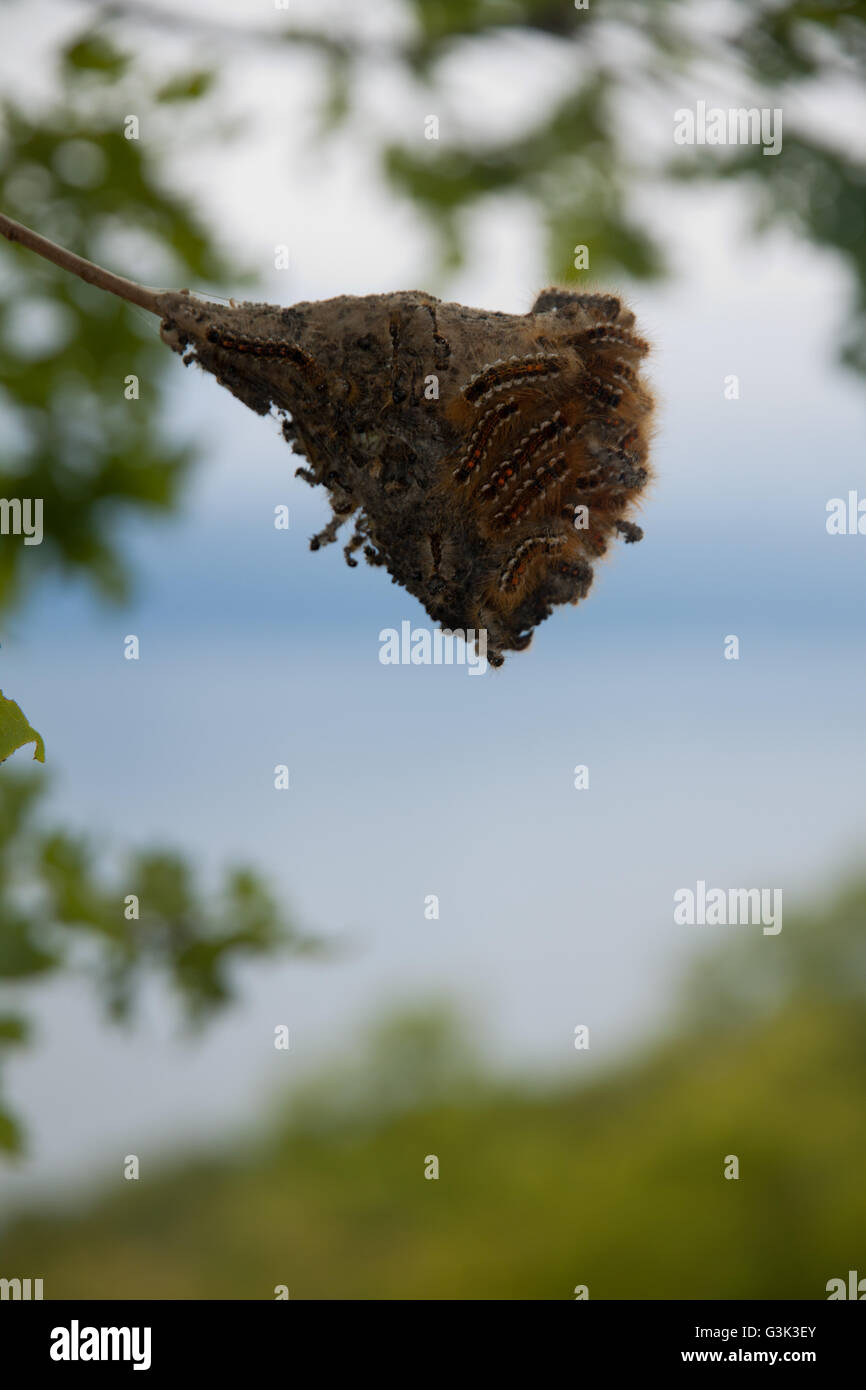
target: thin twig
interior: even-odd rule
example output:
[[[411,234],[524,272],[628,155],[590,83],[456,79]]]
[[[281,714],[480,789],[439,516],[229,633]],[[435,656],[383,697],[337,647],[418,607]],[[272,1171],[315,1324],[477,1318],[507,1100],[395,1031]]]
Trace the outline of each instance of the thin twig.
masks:
[[[87,283],[116,295],[125,300],[161,317],[160,292],[152,290],[107,270],[62,247],[0,212],[0,233],[13,243],[17,242],[64,270],[72,273]]]

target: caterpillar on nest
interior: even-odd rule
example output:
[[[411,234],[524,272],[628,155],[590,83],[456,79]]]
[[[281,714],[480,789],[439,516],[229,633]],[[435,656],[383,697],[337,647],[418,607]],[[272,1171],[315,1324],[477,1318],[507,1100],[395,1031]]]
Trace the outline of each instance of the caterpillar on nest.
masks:
[[[153,292],[86,262],[0,214],[0,232],[87,280],[159,315],[162,339],[188,363],[197,363],[255,412],[282,415],[284,436],[308,462],[297,474],[329,492],[333,518],[310,542],[313,549],[335,541],[342,526],[354,523],[345,552],[350,565],[357,550],[421,601],[433,621],[450,630],[486,630],[488,660],[498,667],[507,651],[527,648],[534,629],[560,604],[579,602],[591,586],[594,563],[618,534],[631,543],[643,536],[631,514],[650,477],[648,447],[654,400],[639,370],[649,344],[634,331],[634,316],[615,295],[548,288],[525,315],[508,315],[442,302],[423,292],[336,298],[286,307],[253,303],[215,305],[182,291]]]

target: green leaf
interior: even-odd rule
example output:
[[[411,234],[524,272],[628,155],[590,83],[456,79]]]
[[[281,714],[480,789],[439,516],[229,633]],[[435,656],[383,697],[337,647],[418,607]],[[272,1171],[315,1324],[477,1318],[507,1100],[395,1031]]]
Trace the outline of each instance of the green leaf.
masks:
[[[0,689],[0,763],[21,747],[30,743],[35,743],[34,759],[44,763],[45,759],[45,748],[42,736],[31,727],[18,705],[5,697]]]
[[[0,920],[0,980],[29,980],[55,970],[60,963],[61,957],[56,951],[45,949],[35,940],[38,930],[32,920],[20,914],[13,914],[6,906]]]
[[[155,99],[159,102],[169,102],[195,100],[206,94],[212,86],[214,81],[214,73],[207,70],[200,70],[180,75],[170,80],[155,93]]]
[[[0,1016],[0,1046],[23,1043],[29,1038],[29,1026],[28,1021],[20,1016],[6,1014]]]
[[[70,44],[63,52],[63,62],[67,69],[88,71],[101,74],[110,78],[117,78],[126,70],[129,60],[125,55],[119,53],[109,41],[94,33],[88,33]]]
[[[18,1125],[7,1112],[0,1108],[0,1150],[9,1153],[19,1153],[22,1148],[22,1136]]]

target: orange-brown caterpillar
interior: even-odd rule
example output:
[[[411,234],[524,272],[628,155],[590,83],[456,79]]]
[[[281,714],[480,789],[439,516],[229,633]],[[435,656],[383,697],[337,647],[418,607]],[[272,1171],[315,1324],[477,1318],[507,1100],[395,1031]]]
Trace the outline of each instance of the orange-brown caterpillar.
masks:
[[[580,347],[584,344],[613,346],[625,350],[631,350],[643,357],[649,352],[649,343],[626,329],[610,324],[593,326],[566,340],[571,345]]]
[[[635,542],[643,533],[630,516],[651,474],[647,459],[653,397],[636,368],[649,346],[634,330],[634,316],[615,295],[550,287],[541,293],[528,313],[518,316],[444,303],[423,292],[349,296],[285,307],[258,303],[215,305],[185,291],[154,291],[97,267],[0,213],[0,233],[86,281],[159,316],[162,339],[188,363],[197,362],[255,413],[280,413],[285,437],[310,463],[299,476],[329,489],[332,517],[311,542],[313,549],[336,539],[340,527],[351,519],[348,563],[358,549],[422,602],[433,620],[452,630],[486,630],[488,662],[501,666],[505,652],[522,650],[557,605],[578,603],[591,587],[593,562],[616,535]],[[576,504],[589,509],[588,526],[574,526]],[[509,387],[509,393],[486,412],[485,399]]]
[[[224,350],[247,354],[260,358],[280,358],[288,360],[300,367],[309,368],[313,366],[313,359],[294,343],[278,340],[233,334],[212,324],[208,329],[206,335],[207,340]]]
[[[534,475],[525,481],[518,487],[510,504],[495,514],[493,518],[493,525],[499,528],[513,524],[518,521],[544,499],[552,488],[563,482],[568,472],[568,466],[565,454],[560,454],[546,463],[541,464]]]
[[[334,540],[347,518],[354,518],[345,556],[351,565],[358,550],[419,598],[433,619],[447,628],[486,630],[488,661],[500,666],[507,650],[521,650],[556,605],[581,601],[591,586],[594,564],[617,535],[632,543],[643,534],[629,514],[649,477],[647,457],[653,399],[638,369],[648,345],[634,330],[634,317],[615,296],[545,290],[527,316],[488,315],[417,294],[348,298],[263,313],[262,319],[218,327],[205,340],[233,354],[230,387],[257,408],[265,360],[270,378],[281,360],[300,369],[261,391],[261,402],[276,401],[293,415],[288,435],[311,459],[301,477],[330,488],[333,517],[311,542],[315,549]],[[424,393],[432,373],[439,389],[434,400]],[[577,505],[589,512],[575,526]],[[311,379],[318,388],[314,399],[304,382]]]
[[[531,558],[537,558],[541,555],[555,551],[565,545],[565,538],[561,536],[535,535],[526,538],[516,548],[501,572],[499,582],[499,589],[516,588]]]
[[[622,390],[619,384],[613,386],[597,373],[586,371],[579,376],[575,384],[578,391],[604,407],[615,410],[620,404],[622,397]]]
[[[478,403],[487,395],[507,384],[513,385],[529,380],[560,372],[563,364],[559,358],[548,354],[539,353],[521,360],[515,356],[508,360],[499,360],[476,374],[464,388],[463,393],[469,403]]]
[[[524,467],[542,447],[558,437],[566,428],[566,422],[560,413],[556,412],[551,419],[543,421],[527,434],[510,457],[492,473],[488,481],[480,490],[480,496],[488,500],[499,490],[504,488],[512,477]]]
[[[519,407],[516,399],[512,397],[490,408],[481,419],[470,437],[468,449],[454,472],[454,477],[463,482],[467,481],[484,457],[493,439],[508,419],[518,413]]]

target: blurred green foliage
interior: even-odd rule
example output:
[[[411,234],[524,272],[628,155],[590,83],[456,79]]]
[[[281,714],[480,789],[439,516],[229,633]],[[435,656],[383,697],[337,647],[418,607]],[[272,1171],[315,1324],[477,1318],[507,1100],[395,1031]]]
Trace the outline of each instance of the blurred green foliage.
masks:
[[[416,140],[387,148],[384,161],[392,182],[429,215],[440,232],[448,263],[459,261],[465,245],[465,210],[494,193],[525,196],[546,229],[549,271],[557,279],[658,275],[666,264],[658,233],[641,226],[631,205],[637,190],[661,190],[681,179],[736,180],[750,193],[758,227],[784,223],[812,242],[839,253],[853,273],[857,290],[844,354],[850,365],[866,372],[866,160],[861,142],[835,143],[797,110],[801,99],[847,87],[862,92],[866,71],[866,2],[850,0],[737,0],[726,8],[696,4],[694,0],[610,0],[584,8],[538,0],[404,0],[416,33],[405,59],[428,82],[434,109],[444,118],[448,105],[445,67],[464,48],[477,57],[504,41],[523,46],[527,64],[549,61],[552,74],[571,55],[573,81],[563,93],[554,82],[546,111],[529,119],[520,134],[461,142]],[[781,107],[788,120],[782,158],[767,158],[755,147],[714,148],[667,156],[643,140],[623,115],[642,95],[648,112],[659,111],[660,98],[674,107],[690,104],[718,89],[730,91],[729,106]],[[591,246],[590,271],[574,269],[573,245]]]
[[[0,297],[0,409],[4,446],[0,464],[0,496],[43,499],[45,540],[36,548],[4,540],[0,546],[0,613],[22,600],[47,573],[80,577],[108,597],[123,598],[130,583],[118,523],[136,510],[167,514],[175,504],[194,453],[166,435],[161,416],[168,355],[149,316],[4,243]],[[156,973],[173,986],[190,1018],[200,1018],[229,999],[231,967],[240,958],[283,950],[306,953],[316,944],[288,924],[261,879],[249,869],[230,871],[214,900],[202,896],[192,868],[176,849],[132,854],[114,882],[104,881],[87,840],[64,830],[43,831],[35,813],[41,789],[4,768],[0,782],[0,983],[21,987],[82,964],[115,1018],[127,1015],[141,980]],[[153,115],[162,104],[200,100],[211,87],[212,74],[202,69],[160,84],[136,69],[136,62],[103,36],[88,31],[58,54],[56,99],[50,109],[24,110],[7,100],[0,105],[0,208],[86,256],[142,280],[142,261],[161,267],[168,285],[239,277],[238,269],[219,255],[188,202],[163,188],[160,175],[165,132]],[[33,734],[14,702],[4,701],[0,714],[0,759]],[[25,1017],[17,1012],[0,1016],[0,1052],[31,1040]],[[22,1149],[23,1132],[0,1098],[0,1151]],[[137,114],[148,138],[125,139],[126,114]],[[140,899],[140,918],[130,921],[123,912],[128,893]],[[129,374],[140,380],[140,399],[127,400],[123,391]]]
[[[60,970],[79,973],[93,983],[112,1015],[121,1021],[130,1015],[137,992],[147,979],[157,975],[172,988],[190,1021],[201,1021],[232,998],[231,972],[237,960],[278,952],[305,955],[322,950],[319,942],[290,923],[260,878],[245,866],[225,871],[222,887],[213,895],[203,894],[188,863],[174,850],[161,848],[130,853],[110,876],[103,872],[96,850],[86,837],[42,826],[37,812],[46,787],[39,779],[7,773],[0,782],[0,987],[17,986],[16,998],[22,1002],[21,988]],[[17,1012],[0,1016],[0,1051],[30,1040],[26,1020]],[[22,1134],[0,1099],[0,1149],[17,1150],[22,1146]]]
[[[665,270],[664,245],[637,212],[636,194],[697,180],[736,182],[749,191],[758,226],[783,224],[844,260],[857,286],[842,346],[848,363],[866,372],[866,158],[860,145],[833,143],[798,114],[801,98],[866,79],[866,0],[734,0],[725,13],[685,0],[611,0],[583,9],[549,0],[403,0],[405,21],[371,47],[360,31],[289,24],[280,34],[287,48],[302,48],[323,65],[322,127],[332,131],[359,119],[356,67],[382,56],[425,92],[444,125],[441,141],[385,139],[380,157],[394,189],[412,200],[438,232],[446,264],[455,265],[466,251],[469,209],[489,198],[522,197],[546,230],[549,274],[559,280],[657,276]],[[191,449],[163,433],[161,404],[168,358],[148,317],[16,249],[4,249],[0,283],[0,408],[11,428],[0,464],[0,495],[43,497],[47,528],[45,543],[27,553],[16,544],[0,547],[0,611],[21,594],[24,564],[31,579],[51,568],[84,576],[105,594],[122,595],[130,578],[117,541],[117,522],[134,511],[166,512],[176,503]],[[214,90],[225,47],[243,37],[274,47],[280,31],[226,26],[193,14],[120,2],[57,55],[57,99],[47,111],[0,104],[0,207],[61,243],[140,280],[143,260],[164,268],[164,282],[240,284],[240,269],[222,258],[188,202],[165,189],[160,173],[171,128],[157,118],[166,103],[215,109]],[[640,139],[624,114],[642,98],[656,113],[681,102],[699,98],[710,86],[730,90],[730,105],[781,106],[787,115],[783,154],[768,160],[758,146],[684,150]],[[448,65],[461,55],[479,63],[505,44],[523,53],[528,70],[560,73],[545,104],[507,133],[454,137]],[[146,71],[134,53],[134,24],[180,29],[198,36],[204,63],[166,80]],[[146,121],[147,139],[125,140],[122,119],[131,110]],[[591,247],[589,270],[575,269],[574,250],[581,243]],[[140,378],[141,400],[124,400],[125,376]]]
[[[796,134],[786,133],[781,157],[765,159],[759,147],[739,147],[720,163],[717,177],[749,186],[759,227],[782,224],[817,247],[836,254],[851,273],[852,289],[849,317],[840,335],[840,354],[845,364],[860,373],[866,373],[866,180],[866,160],[857,149],[830,149]],[[693,157],[681,161],[674,172],[679,180],[707,178],[705,163]]]
[[[45,762],[44,743],[40,734],[31,727],[17,704],[3,695],[0,689],[0,763],[18,749],[32,743],[36,746],[32,757],[39,762]]]
[[[353,1065],[325,1071],[296,1091],[287,1116],[251,1152],[185,1162],[144,1185],[114,1178],[88,1210],[20,1219],[4,1238],[4,1270],[41,1273],[47,1298],[273,1298],[276,1285],[287,1284],[292,1299],[571,1299],[577,1284],[587,1284],[591,1298],[824,1299],[827,1281],[858,1265],[866,1240],[866,975],[866,882],[860,881],[830,905],[786,919],[784,960],[777,943],[746,927],[741,947],[728,942],[701,961],[662,1037],[586,1084],[579,1079],[587,1054],[573,1051],[569,1078],[533,1084],[487,1074],[448,1012],[401,1017],[376,1031]],[[424,1179],[425,1159],[439,1156],[440,1180]],[[723,1177],[726,1155],[739,1157],[739,1179]]]
[[[167,353],[149,316],[4,242],[0,287],[0,394],[4,441],[0,465],[0,496],[44,499],[45,536],[40,547],[0,544],[0,613],[51,572],[82,577],[105,595],[124,597],[130,578],[120,543],[118,523],[133,511],[169,512],[193,458],[189,447],[167,437],[161,420]],[[209,73],[197,72],[158,89],[135,70],[135,63],[106,39],[87,33],[58,54],[56,99],[49,109],[23,109],[8,100],[0,103],[0,208],[92,260],[109,262],[116,271],[143,280],[143,266],[158,266],[169,285],[227,279],[238,270],[220,256],[188,202],[162,187],[160,127],[150,114],[160,102],[199,99],[209,87]],[[125,139],[126,114],[136,113],[148,138]],[[132,374],[140,381],[140,399],[125,399],[125,379]]]
[[[139,2],[112,4],[110,17],[121,34],[129,21],[196,35],[215,62],[241,39],[273,49],[280,42],[320,61],[323,84],[321,129],[328,133],[363,119],[357,72],[385,63],[392,72],[419,85],[443,124],[442,140],[426,141],[420,128],[399,143],[381,135],[383,167],[395,190],[413,201],[438,233],[445,268],[457,266],[467,250],[467,212],[487,198],[509,196],[523,199],[546,232],[548,271],[558,281],[657,276],[667,269],[662,233],[643,224],[635,198],[643,190],[662,194],[681,180],[737,181],[750,195],[757,228],[781,224],[841,256],[855,280],[854,311],[843,346],[847,363],[866,372],[866,243],[862,234],[866,209],[866,155],[848,131],[838,140],[809,118],[815,93],[862,91],[866,72],[866,0],[732,0],[726,7],[692,0],[609,0],[580,9],[566,0],[403,0],[402,15],[371,39],[347,17],[342,30],[329,18],[320,25],[289,23],[277,30],[250,22],[220,25],[219,20]],[[664,140],[646,140],[632,117],[641,99],[651,125],[677,106],[728,92],[727,106],[782,107],[786,119],[783,158],[766,159],[759,148],[718,147],[685,154]],[[464,114],[452,104],[454,60],[480,64],[505,46],[524,59],[529,93],[539,72],[550,72],[549,99],[505,134],[458,135]],[[191,98],[208,90],[194,75],[171,85]],[[573,249],[580,243],[592,248],[589,270],[576,269]]]
[[[663,262],[659,249],[626,209],[631,171],[625,163],[614,158],[613,127],[608,108],[613,96],[610,77],[601,70],[557,102],[544,121],[519,138],[479,149],[478,144],[450,146],[440,153],[427,154],[405,146],[390,146],[385,153],[386,170],[392,182],[431,215],[444,241],[449,266],[460,262],[464,247],[459,214],[476,201],[493,194],[516,192],[528,197],[546,226],[548,265],[553,278],[559,282],[575,281],[581,274],[574,266],[575,243],[591,247],[591,277],[624,271],[643,278],[660,273]]]

